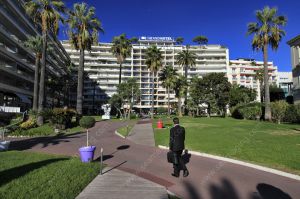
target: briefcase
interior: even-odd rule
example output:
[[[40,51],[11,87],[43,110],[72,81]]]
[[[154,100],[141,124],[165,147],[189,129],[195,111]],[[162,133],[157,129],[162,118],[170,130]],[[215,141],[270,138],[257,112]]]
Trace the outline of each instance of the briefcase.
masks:
[[[176,153],[175,153],[171,151],[170,150],[167,154],[167,159],[169,163],[179,164],[178,163],[178,161]]]

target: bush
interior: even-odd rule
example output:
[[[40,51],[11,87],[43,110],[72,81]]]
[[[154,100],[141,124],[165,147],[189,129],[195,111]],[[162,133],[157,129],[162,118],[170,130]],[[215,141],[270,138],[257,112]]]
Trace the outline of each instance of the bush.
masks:
[[[95,119],[93,117],[87,116],[86,117],[82,117],[79,122],[80,126],[86,129],[93,127],[95,123]]]
[[[274,120],[279,124],[280,124],[285,115],[289,105],[288,104],[287,102],[283,100],[279,100],[279,101],[272,102],[271,105],[272,119]]]
[[[77,115],[76,114],[76,112],[74,109],[58,108],[54,108],[51,114],[51,111],[48,111],[43,114],[50,116],[51,116],[50,123],[54,124],[55,128],[62,129],[68,128],[71,127],[71,123],[73,116]]]
[[[157,113],[160,114],[167,114],[168,113],[168,109],[164,107],[158,107],[157,109]]]
[[[251,103],[247,104],[241,104],[236,106],[231,109],[231,114],[233,118],[238,119],[248,119],[253,120],[258,119],[261,117],[262,113],[262,107],[261,103]]]
[[[11,133],[10,134],[10,135],[17,136],[43,136],[50,135],[54,133],[53,126],[52,128],[49,124],[45,124],[39,127],[28,129],[27,130],[20,128],[17,129]]]
[[[294,105],[291,104],[287,107],[286,111],[282,120],[283,122],[294,123],[300,123],[300,105]]]
[[[36,119],[34,118],[29,118],[28,120],[20,124],[20,128],[23,129],[28,129],[33,128],[37,126]]]

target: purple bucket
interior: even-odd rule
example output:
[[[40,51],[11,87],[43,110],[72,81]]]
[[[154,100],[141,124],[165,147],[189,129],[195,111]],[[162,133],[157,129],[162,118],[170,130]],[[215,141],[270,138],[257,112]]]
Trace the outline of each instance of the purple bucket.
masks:
[[[80,155],[82,163],[83,162],[89,162],[93,161],[94,156],[94,152],[96,148],[95,146],[90,146],[86,147],[83,147],[79,148]]]

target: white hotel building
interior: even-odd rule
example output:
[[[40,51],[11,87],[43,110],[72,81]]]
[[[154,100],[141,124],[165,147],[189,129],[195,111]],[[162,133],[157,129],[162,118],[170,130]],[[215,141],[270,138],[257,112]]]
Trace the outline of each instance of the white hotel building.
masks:
[[[115,93],[117,89],[119,73],[119,65],[116,58],[111,52],[112,43],[99,43],[99,46],[92,46],[91,52],[85,52],[85,70],[89,76],[89,80],[85,81],[84,88],[84,110],[90,110],[97,107]],[[163,65],[170,64],[176,68],[179,73],[183,74],[185,70],[176,64],[175,56],[187,47],[183,45],[176,45],[174,39],[170,37],[140,37],[138,43],[133,45],[131,56],[127,58],[123,64],[122,75],[122,81],[133,77],[137,79],[141,89],[141,100],[134,106],[137,108],[147,109],[151,107],[151,75],[145,63],[145,53],[147,48],[152,45],[157,45],[163,53]],[[227,48],[219,45],[206,45],[202,46],[194,45],[189,49],[197,54],[196,66],[189,69],[188,73],[188,77],[197,76],[202,76],[208,73],[217,72],[221,72],[226,73],[229,66],[229,52]],[[154,98],[155,102],[155,107],[167,107],[167,96],[166,91],[156,77],[155,80],[155,94]],[[74,64],[79,65],[79,52],[72,48],[68,41],[63,41],[62,43]],[[170,97],[171,102],[175,102],[175,96],[173,92]]]
[[[263,68],[263,61],[256,61],[253,59],[247,59],[241,58],[234,60],[230,60],[228,69],[227,74],[229,82],[250,88],[254,88],[257,92],[257,101],[260,101],[260,83],[256,78],[256,71]],[[274,66],[273,62],[268,62],[269,82],[269,84],[274,84],[278,85],[278,73],[277,66]]]

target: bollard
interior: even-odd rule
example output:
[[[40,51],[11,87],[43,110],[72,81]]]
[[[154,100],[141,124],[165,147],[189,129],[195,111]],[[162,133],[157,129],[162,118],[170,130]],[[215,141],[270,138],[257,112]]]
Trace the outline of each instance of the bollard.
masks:
[[[103,148],[101,148],[100,161],[100,168],[101,166],[100,171],[101,176],[103,173]]]

